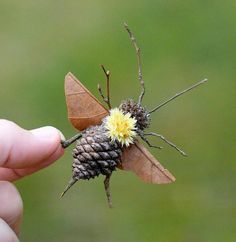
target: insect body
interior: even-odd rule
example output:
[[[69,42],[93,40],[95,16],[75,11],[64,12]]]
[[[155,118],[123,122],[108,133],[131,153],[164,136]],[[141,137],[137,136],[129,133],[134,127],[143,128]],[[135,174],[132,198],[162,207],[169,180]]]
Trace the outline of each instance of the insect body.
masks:
[[[121,164],[121,155],[122,153],[121,146],[118,141],[111,142],[109,138],[106,133],[106,130],[103,124],[101,125],[92,126],[86,129],[82,134],[81,139],[77,143],[76,147],[73,151],[73,156],[75,159],[73,165],[73,177],[78,180],[81,179],[88,179],[93,178],[101,174],[108,176],[115,170],[117,166]]]
[[[111,207],[111,199],[109,187],[109,182],[112,172],[117,168],[134,171],[143,181],[160,184],[175,182],[174,176],[160,164],[142,144],[138,142],[137,137],[139,137],[151,147],[162,148],[149,143],[148,136],[155,136],[160,138],[178,151],[183,155],[187,155],[174,144],[161,135],[153,132],[146,133],[145,130],[150,124],[150,115],[155,111],[177,97],[203,83],[207,80],[205,79],[177,94],[159,105],[150,111],[142,106],[142,101],[145,91],[144,82],[142,76],[140,54],[140,50],[132,33],[126,24],[125,27],[129,34],[137,55],[139,72],[138,76],[141,84],[141,93],[137,102],[131,99],[123,101],[118,108],[111,109],[109,90],[110,73],[102,66],[104,72],[106,76],[107,92],[105,97],[100,86],[97,87],[104,101],[108,106],[108,110],[87,90],[73,74],[68,73],[65,79],[65,92],[68,111],[68,116],[73,126],[82,132],[68,140],[62,142],[62,146],[65,148],[77,140],[76,146],[73,152],[74,161],[72,167],[72,177],[62,196],[73,184],[82,179],[88,179],[93,178],[101,174],[106,176],[104,183],[109,205]]]

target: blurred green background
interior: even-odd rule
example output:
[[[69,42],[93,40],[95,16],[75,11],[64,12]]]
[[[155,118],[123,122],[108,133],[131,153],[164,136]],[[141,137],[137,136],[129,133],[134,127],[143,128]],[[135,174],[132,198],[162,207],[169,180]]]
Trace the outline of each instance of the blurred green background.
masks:
[[[97,82],[104,84],[104,77],[99,65],[104,64],[111,72],[111,92],[113,105],[118,105],[121,100],[127,97],[137,98],[140,88],[138,81],[135,54],[123,25],[126,20],[135,35],[142,50],[143,72],[147,90],[144,102],[147,108],[151,108],[173,94],[206,77],[210,79],[208,83],[178,99],[153,115],[151,130],[161,133],[184,149],[190,155],[186,158],[156,139],[151,140],[166,147],[161,151],[153,149],[152,153],[177,177],[176,183],[169,185],[152,185],[143,183],[131,173],[118,171],[114,173],[111,183],[114,209],[108,208],[104,191],[102,177],[89,182],[83,182],[73,187],[63,199],[58,198],[70,178],[72,158],[70,147],[62,158],[52,166],[16,183],[23,197],[24,203],[24,217],[21,236],[21,241],[25,241],[110,242],[126,241],[145,242],[154,241],[165,242],[206,241],[210,242],[235,241],[236,235],[236,204],[235,127],[236,115],[235,111],[236,67],[236,2],[232,0],[218,1],[165,1],[157,0],[83,1],[69,0],[65,1],[1,0],[0,5],[0,117],[12,120],[28,129],[51,124],[61,130],[67,138],[76,133],[68,121],[63,88],[64,77],[68,71],[72,71],[97,97]]]

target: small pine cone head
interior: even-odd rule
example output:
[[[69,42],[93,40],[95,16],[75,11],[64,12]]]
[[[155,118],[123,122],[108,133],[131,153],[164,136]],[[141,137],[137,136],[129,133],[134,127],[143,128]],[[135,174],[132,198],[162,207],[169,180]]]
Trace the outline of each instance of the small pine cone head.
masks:
[[[124,101],[120,104],[119,109],[125,114],[129,113],[132,115],[130,116],[134,118],[137,120],[136,127],[137,125],[137,129],[143,130],[149,127],[150,123],[150,114],[149,116],[147,109],[140,105],[138,105],[138,103],[131,99],[129,99]]]

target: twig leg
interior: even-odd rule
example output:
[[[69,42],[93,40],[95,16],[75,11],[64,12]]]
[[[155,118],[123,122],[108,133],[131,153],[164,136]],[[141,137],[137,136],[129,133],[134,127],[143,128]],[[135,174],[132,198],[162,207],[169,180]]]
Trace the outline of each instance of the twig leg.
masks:
[[[149,147],[155,148],[162,149],[163,147],[152,145],[145,136],[145,134],[141,133],[139,135],[143,141],[145,141]]]
[[[186,156],[188,155],[174,144],[165,138],[163,135],[152,132],[148,133],[144,133],[143,135],[145,136],[150,135],[150,136],[154,136],[158,137],[168,144],[179,152],[184,156]]]
[[[111,175],[107,175],[104,181],[104,186],[106,194],[109,207],[112,208],[112,202],[110,190],[110,179]]]
[[[62,192],[61,197],[62,198],[65,194],[78,180],[71,178],[71,179],[68,184],[64,191]]]
[[[78,139],[81,138],[82,134],[80,133],[77,134],[71,138],[67,140],[63,141],[61,141],[61,144],[63,148],[66,148],[73,143]]]

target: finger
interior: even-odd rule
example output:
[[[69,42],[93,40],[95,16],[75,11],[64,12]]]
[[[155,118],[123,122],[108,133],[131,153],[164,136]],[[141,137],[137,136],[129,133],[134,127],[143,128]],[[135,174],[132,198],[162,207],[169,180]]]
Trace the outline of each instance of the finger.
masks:
[[[17,190],[14,186],[14,185],[8,182],[4,181],[0,181],[0,218],[4,220],[18,236],[20,228],[20,223],[22,218],[23,208],[23,203],[21,198]],[[5,240],[0,240],[0,241],[4,241]]]
[[[59,150],[60,157],[63,154],[64,150],[61,146],[61,139],[62,139],[60,131],[53,127],[48,126],[33,130],[29,131],[23,129],[14,123],[6,120],[0,120],[0,166],[8,168],[19,169],[30,167],[34,166],[39,163],[46,160]]]
[[[3,242],[19,242],[19,241],[15,233],[14,232],[5,221],[0,218],[0,241]]]
[[[48,158],[44,161],[41,161],[41,163],[37,164],[33,167],[31,167],[20,169],[0,168],[0,180],[10,181],[14,181],[19,179],[23,177],[31,174],[48,166],[55,160],[57,160],[61,155],[61,151],[60,146],[55,153],[54,153]]]

